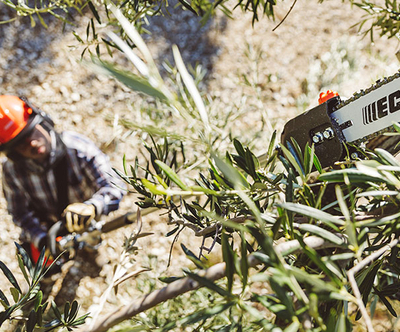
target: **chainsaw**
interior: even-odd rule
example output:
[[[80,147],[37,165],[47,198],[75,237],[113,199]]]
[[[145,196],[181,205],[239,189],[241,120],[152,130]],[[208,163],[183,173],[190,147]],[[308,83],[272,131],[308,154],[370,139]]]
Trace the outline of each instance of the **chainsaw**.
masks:
[[[378,147],[383,149],[395,155],[400,149],[400,135],[394,135],[395,130],[394,123],[400,122],[400,71],[389,77],[379,80],[367,89],[357,92],[347,100],[342,100],[338,94],[332,91],[320,94],[319,105],[288,121],[285,125],[281,137],[281,144],[287,147],[296,156],[292,143],[294,139],[302,149],[308,142],[309,146],[314,145],[316,154],[320,161],[322,167],[332,166],[336,161],[342,161],[347,157],[354,159],[362,158],[358,151]]]

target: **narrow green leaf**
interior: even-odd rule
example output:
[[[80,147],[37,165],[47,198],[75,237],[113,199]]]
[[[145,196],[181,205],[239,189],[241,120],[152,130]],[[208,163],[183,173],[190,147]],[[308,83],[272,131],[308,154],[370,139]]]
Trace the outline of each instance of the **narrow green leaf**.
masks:
[[[313,165],[314,149],[314,145],[313,145],[310,147],[308,143],[307,144],[304,151],[304,165],[305,173],[308,174],[312,172]]]
[[[226,265],[226,274],[228,282],[227,284],[228,292],[232,292],[233,281],[235,269],[234,262],[234,254],[231,246],[228,240],[228,237],[224,231],[221,236],[223,259]]]
[[[168,194],[164,189],[159,186],[157,186],[149,181],[149,180],[142,178],[141,181],[144,186],[152,193],[156,195],[163,195],[167,196]]]
[[[9,308],[2,312],[0,312],[0,328],[4,321],[8,319],[9,319],[11,315],[14,311],[18,309],[18,304],[15,304],[9,307]]]
[[[331,279],[338,287],[342,287],[343,285],[341,281],[342,277],[343,277],[334,263],[326,260],[321,259],[320,254],[314,249],[309,247],[305,244],[301,235],[296,234],[296,239],[298,240],[307,256],[317,265],[319,269],[325,273],[327,277]]]
[[[389,190],[371,190],[373,191],[369,191],[361,192],[356,194],[356,197],[379,197],[392,196],[396,196],[400,193],[399,191]]]
[[[31,287],[33,286],[30,287],[26,295],[25,295],[29,301],[35,298],[38,293],[40,289],[40,286],[38,282],[36,282],[35,286]]]
[[[261,304],[276,315],[281,319],[288,320],[290,320],[292,316],[291,315],[284,304],[281,303],[279,299],[272,295],[265,295],[253,294],[252,299],[252,301],[255,301],[260,303]]]
[[[315,167],[320,174],[323,172],[322,166],[318,157],[315,153],[313,159],[313,163]]]
[[[345,246],[345,241],[336,235],[329,231],[318,226],[310,224],[299,224],[299,229],[303,231],[308,232],[324,239],[339,246]]]
[[[33,17],[33,15],[30,15],[31,28],[34,28],[36,25],[36,23]]]
[[[183,244],[181,244],[181,247],[187,257],[199,268],[203,269],[206,267],[202,261],[191,251]]]
[[[212,153],[212,157],[216,164],[218,168],[228,180],[234,183],[235,187],[237,186],[248,189],[250,186],[249,184],[242,174],[236,169],[232,166],[225,162],[214,154],[215,153]]]
[[[206,287],[216,292],[222,296],[229,297],[233,297],[233,294],[224,289],[216,284],[210,280],[206,278],[202,277],[197,274],[191,272],[186,270],[186,274],[192,279],[196,281],[201,285]]]
[[[388,164],[394,166],[400,167],[400,164],[394,156],[390,153],[383,149],[379,148],[378,148],[373,151],[378,155],[378,156]]]
[[[397,314],[390,302],[384,297],[382,297],[384,296],[380,297],[380,299],[389,311],[394,317],[397,317]],[[379,297],[379,294],[378,295]]]
[[[19,286],[17,281],[12,273],[3,262],[0,261],[0,268],[3,272],[4,274],[13,286],[17,289],[19,293],[22,293],[21,289]]]
[[[12,287],[11,286],[10,291],[11,292],[14,302],[16,303],[18,302],[20,297],[20,293],[16,288]]]
[[[113,167],[113,171],[122,179],[128,184],[130,184],[130,178],[120,171],[118,169],[114,168]],[[124,171],[126,174],[126,169]]]
[[[393,123],[393,126],[397,132],[398,133],[400,133],[400,123]]]
[[[40,22],[43,27],[47,29],[48,27],[47,25],[39,13],[40,12],[36,12],[37,17],[38,17]]]
[[[78,42],[83,43],[84,43],[84,42],[78,34],[74,31],[73,30],[73,34],[78,41]]]
[[[180,227],[179,224],[177,227],[170,231],[166,234],[166,237],[168,237],[172,235],[178,231]]]
[[[236,303],[234,302],[227,302],[229,303],[220,304],[213,307],[207,308],[194,313],[180,320],[180,323],[184,326],[186,326],[194,324],[200,321],[205,321],[205,320],[218,315],[230,308]]]
[[[31,277],[33,276],[33,267],[32,262],[28,254],[22,246],[15,242],[19,255],[20,254],[25,267],[27,268],[29,273],[30,273]]]
[[[200,93],[197,88],[192,77],[188,72],[179,51],[177,45],[173,45],[172,48],[173,54],[177,69],[181,75],[182,79],[196,106],[197,111],[204,126],[205,131],[207,134],[210,133],[211,129],[208,116],[207,111]]]
[[[114,65],[97,59],[93,57],[92,60],[96,67],[99,71],[114,77],[122,83],[133,90],[159,99],[166,102],[168,101],[167,97],[159,90],[150,85],[148,81],[140,77],[129,72],[117,69]]]
[[[34,330],[36,323],[37,319],[36,318],[36,313],[33,309],[29,314],[28,319],[25,326],[26,326],[26,332],[32,332]]]
[[[341,313],[336,321],[335,329],[334,332],[340,332],[349,331],[346,326],[347,324],[346,325],[347,317],[343,314],[345,313]]]
[[[374,282],[376,278],[380,268],[383,262],[381,261],[375,261],[367,268],[359,274],[356,277],[357,284],[359,285],[359,289],[363,299],[363,301],[366,305],[371,292],[374,285]]]
[[[47,323],[42,327],[46,328],[50,328],[45,332],[51,331],[55,330],[54,329],[63,325],[59,319],[53,319],[53,320]]]
[[[212,172],[212,176],[215,178],[213,182],[213,184],[219,188],[225,187],[226,188],[233,188],[231,184],[229,183],[228,178],[226,182],[219,174],[214,164],[213,164],[210,159],[209,162],[210,168]]]
[[[30,280],[22,259],[20,255],[17,255],[18,264],[21,271],[27,283],[30,284]]]
[[[334,216],[328,213],[312,207],[300,204],[288,202],[289,203],[284,203],[277,205],[287,210],[292,211],[301,215],[307,216],[316,220],[321,221],[328,224],[329,225],[335,225],[344,226],[345,223],[341,220]]]
[[[41,251],[35,267],[33,277],[33,281],[36,281],[43,276],[43,271],[45,267],[45,260],[47,260],[47,258],[45,255],[45,249],[44,247]]]
[[[62,318],[62,316],[54,301],[53,302],[52,300],[51,305],[52,310],[56,317],[59,322],[64,322]]]
[[[37,311],[39,307],[42,303],[43,296],[43,292],[40,290],[37,294],[35,299],[34,306],[35,311]]]
[[[302,152],[304,148],[304,154],[307,154],[306,150],[309,145],[309,143],[307,142],[305,147],[300,147],[296,140],[292,137],[291,138],[291,142],[287,142],[288,148],[296,159],[299,164],[303,169],[303,171],[305,170],[304,163],[303,153]]]
[[[101,24],[101,20],[99,15],[97,11],[92,2],[93,1],[88,1],[88,4],[91,11],[95,17],[99,24]]]
[[[43,313],[45,309],[45,307],[44,306],[40,306],[36,311],[36,324],[40,327],[44,326],[43,325]]]
[[[245,237],[245,233],[243,231],[239,234],[241,234],[241,249],[240,266],[242,277],[242,291],[244,291],[247,285],[248,279],[248,271],[249,269],[247,257],[247,242]]]
[[[2,305],[6,307],[4,308],[7,309],[10,305],[10,304],[7,298],[3,292],[3,291],[0,290],[0,300],[5,303]]]
[[[182,5],[183,6],[197,16],[198,16],[198,14],[195,10],[190,4],[190,3],[185,0],[179,0],[179,1]]]
[[[73,322],[77,316],[78,314],[79,309],[79,305],[77,301],[75,299],[72,303],[68,318],[66,318],[67,322]]]
[[[268,156],[272,156],[274,152],[275,151],[277,150],[276,143],[277,132],[275,129],[272,135],[268,149]]]
[[[273,239],[265,234],[260,230],[256,228],[250,227],[251,233],[256,239],[258,243],[262,249],[264,254],[268,255],[270,262],[271,265],[279,267],[279,268],[283,268],[283,265],[281,260],[280,257],[275,250],[273,243]]]
[[[86,314],[82,316],[81,316],[75,320],[74,321],[72,324],[73,326],[77,326],[85,324],[86,318],[89,317],[89,313]]]
[[[343,196],[343,193],[339,185],[335,185],[335,190],[339,206],[345,218],[345,232],[348,238],[350,244],[353,246],[354,250],[357,250],[358,246],[358,244],[355,226],[350,217],[350,213],[345,200]]]
[[[313,288],[315,292],[327,293],[331,296],[335,295],[337,299],[348,300],[352,297],[343,292],[341,288],[335,287],[333,283],[322,280],[323,275],[317,275],[308,273],[302,269],[293,266],[287,267],[299,283],[306,283]]]
[[[156,160],[155,163],[161,168],[171,181],[172,181],[177,185],[183,190],[189,190],[188,188],[173,170],[167,165],[161,161],[160,160]]]
[[[248,171],[249,175],[255,180],[258,180],[258,177],[255,169],[259,167],[257,158],[254,155],[249,149],[246,149],[246,153],[245,158],[246,164]]]
[[[162,282],[169,284],[170,283],[174,282],[174,281],[182,279],[184,277],[159,277],[158,279]]]
[[[293,155],[286,147],[282,145],[281,148],[285,157],[291,164],[295,169],[299,175],[304,175],[304,171],[300,164]]]
[[[270,266],[271,264],[271,260],[269,256],[270,255],[265,254],[261,252],[257,251],[257,252],[252,253],[252,257],[253,256],[258,260],[263,263],[267,266]]]
[[[265,318],[264,314],[262,313],[256,308],[243,302],[239,302],[239,306],[244,310],[248,312],[255,320],[264,320]]]
[[[68,301],[65,303],[64,310],[64,319],[68,322],[70,308],[70,304]]]
[[[233,144],[239,156],[240,156],[244,158],[245,156],[245,151],[243,147],[243,146],[239,140],[235,139],[233,140]]]
[[[345,176],[349,177],[348,178],[350,183],[360,183],[375,182],[380,183],[388,181],[382,177],[369,175],[364,172],[357,169],[350,169],[338,170],[324,173],[319,176],[319,180],[330,182],[332,183],[339,182],[341,183],[345,181]]]

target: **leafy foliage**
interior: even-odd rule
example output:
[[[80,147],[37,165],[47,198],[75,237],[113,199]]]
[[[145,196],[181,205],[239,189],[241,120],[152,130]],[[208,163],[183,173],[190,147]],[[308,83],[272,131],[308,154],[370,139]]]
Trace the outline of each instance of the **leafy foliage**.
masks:
[[[38,259],[36,266],[33,265],[29,256],[23,247],[16,243],[18,253],[17,256],[19,267],[28,286],[27,293],[23,292],[17,280],[11,271],[0,261],[0,268],[5,276],[11,284],[10,292],[14,303],[0,290],[0,302],[4,308],[4,311],[0,312],[0,326],[7,320],[17,320],[21,318],[15,313],[20,310],[27,312],[24,324],[17,329],[18,332],[32,332],[36,328],[41,328],[45,331],[52,331],[61,327],[66,327],[69,331],[73,328],[84,324],[88,314],[78,317],[79,304],[74,300],[72,304],[66,302],[63,314],[52,301],[51,308],[55,318],[49,321],[45,322],[46,313],[49,303],[44,301],[43,293],[40,289],[40,282],[52,268],[56,261],[50,263],[45,254],[45,249],[42,250]]]
[[[285,150],[286,158],[279,156],[273,148],[264,165],[245,147],[235,140],[236,154],[228,154],[222,159],[214,155],[209,161],[208,175],[201,173],[192,185],[184,183],[171,167],[143,168],[145,176],[141,177],[133,173],[126,177],[135,188],[139,187],[144,196],[145,205],[167,209],[169,213],[169,222],[174,228],[168,235],[179,233],[185,228],[192,229],[197,236],[201,236],[221,245],[226,268],[226,287],[212,283],[195,273],[186,270],[187,275],[214,291],[226,299],[220,305],[233,306],[252,317],[251,328],[305,328],[310,323],[314,331],[327,330],[340,331],[349,330],[356,317],[347,318],[348,302],[357,302],[350,288],[347,273],[380,248],[390,245],[398,236],[397,224],[399,220],[398,203],[394,198],[398,194],[399,164],[392,156],[380,149],[370,153],[370,160],[356,162],[352,167],[319,174],[320,181],[311,185],[306,180],[318,162],[311,147],[299,158]],[[394,271],[397,260],[395,247],[392,252],[382,253],[370,266],[366,266],[355,275],[365,305],[378,298],[392,314],[397,315],[390,302],[391,294],[385,290],[396,288],[398,273]],[[321,204],[321,197],[315,197],[316,189],[335,184],[336,200],[328,205],[331,213],[322,211],[328,207]],[[257,289],[270,289],[269,295],[249,293],[256,283],[266,284]],[[185,249],[187,255],[201,269],[206,268],[193,253]],[[260,266],[252,272],[249,257],[255,257]],[[231,327],[238,324],[244,329],[249,323],[242,325],[232,318]],[[279,157],[285,167],[285,171],[278,170]],[[274,320],[266,320],[266,311],[275,316]],[[152,163],[160,166],[153,150]],[[317,245],[312,244],[315,237],[323,240]],[[285,249],[285,243],[298,243],[294,249],[289,245]],[[286,192],[285,201],[281,202],[280,194]],[[309,170],[299,175],[298,170]],[[278,240],[282,242],[279,246],[273,243]],[[348,196],[343,195],[343,191],[350,192]],[[203,247],[198,257],[202,257]]]
[[[368,327],[378,302],[394,316],[398,315],[393,302],[399,289],[400,272],[398,267],[400,163],[383,149],[365,152],[365,160],[341,164],[338,170],[323,170],[312,145],[301,147],[294,141],[287,147],[276,148],[276,134],[272,132],[266,155],[259,157],[237,139],[230,140],[234,150],[215,148],[219,135],[218,128],[209,116],[208,107],[180,56],[178,48],[173,48],[177,68],[173,69],[178,89],[174,92],[160,75],[150,53],[137,31],[130,23],[133,17],[124,12],[131,4],[138,13],[138,4],[125,3],[126,7],[105,6],[106,14],[116,16],[127,42],[111,32],[107,44],[123,50],[139,73],[133,74],[94,57],[93,62],[96,69],[119,80],[131,89],[154,98],[163,110],[186,122],[186,131],[180,135],[159,129],[145,145],[149,159],[143,164],[137,158],[133,166],[125,164],[120,176],[141,196],[138,205],[142,208],[153,207],[167,211],[170,230],[167,235],[177,237],[187,229],[204,240],[198,255],[183,245],[182,249],[195,268],[183,270],[184,275],[173,279],[180,280],[185,277],[214,294],[209,304],[173,320],[156,320],[156,315],[151,316],[154,321],[144,323],[147,329],[160,328],[164,331],[172,330],[178,326],[193,326],[198,330],[210,330],[339,331],[351,331],[361,315]],[[42,296],[37,286],[46,271],[44,251],[35,268],[22,248],[18,247],[20,268],[29,286],[29,292],[24,296],[15,278],[3,263],[0,267],[12,286],[10,292],[15,304],[1,291],[0,300],[5,309],[0,315],[1,322],[12,318],[16,309],[34,303],[24,328],[30,332],[38,325],[50,330],[60,327],[70,329],[84,323],[86,315],[77,319],[78,304],[74,302],[65,306],[63,314],[52,304],[55,320],[44,324],[42,317],[48,303],[42,304]],[[219,281],[206,277],[211,270],[204,257],[220,246],[224,263],[223,280]],[[259,5],[272,17],[275,3],[268,1],[238,4],[256,13]],[[210,4],[182,2],[183,6],[196,12],[212,12]],[[200,163],[187,153],[188,142],[195,142],[205,159]],[[98,23],[103,20],[92,2],[89,6]],[[88,30],[97,38],[94,23],[92,19]],[[141,59],[130,49],[134,44],[141,55]],[[368,304],[371,308],[370,316],[365,309]]]
[[[206,0],[194,0],[190,1],[182,0],[177,1],[177,4],[166,1],[115,1],[111,3],[107,1],[91,1],[83,2],[79,0],[63,0],[55,2],[47,1],[36,1],[32,2],[25,0],[21,1],[1,0],[0,2],[17,14],[6,21],[0,21],[0,24],[9,23],[20,17],[29,17],[33,28],[38,22],[47,29],[48,23],[47,15],[51,15],[67,24],[74,25],[75,15],[87,16],[87,22],[86,36],[81,36],[74,32],[75,37],[79,43],[85,46],[81,56],[88,52],[92,55],[95,54],[100,57],[103,47],[111,56],[113,48],[119,48],[112,40],[102,37],[102,32],[110,27],[116,30],[123,39],[127,40],[124,30],[110,13],[110,7],[114,5],[121,10],[123,14],[141,33],[146,31],[145,25],[148,23],[148,19],[154,16],[165,16],[170,15],[169,6],[178,5],[184,10],[190,11],[193,15],[201,17],[204,25],[215,13],[218,8],[229,17],[233,17],[233,10],[240,7],[242,11],[253,13],[252,22],[253,26],[263,15],[274,20],[275,16],[274,8],[278,5],[276,0],[251,1],[237,0],[232,10],[227,0],[210,1]],[[381,36],[385,35],[391,38],[396,36],[399,30],[399,16],[400,10],[396,1],[386,1],[382,4],[364,0],[357,2],[350,0],[349,3],[367,12],[366,17],[356,24],[364,34],[370,34],[371,40],[373,40],[374,31],[379,30]],[[364,32],[363,27],[370,21],[370,25]]]
[[[374,39],[374,33],[376,30],[380,31],[380,36],[386,36],[389,38],[396,37],[399,31],[400,27],[400,8],[396,1],[385,1],[383,6],[383,3],[375,3],[365,0],[360,1],[362,2],[354,2],[353,4],[362,9],[367,13],[359,24],[359,28],[362,32],[362,30],[366,24],[370,23],[369,27],[363,31],[365,35],[369,34],[372,42]]]
[[[235,152],[216,153],[207,139],[207,123],[201,115],[203,104],[191,102],[191,114],[196,115],[199,126],[192,132],[210,151],[207,163],[199,165],[197,174],[186,175],[185,168],[191,165],[185,146],[187,141],[178,142],[175,136],[152,139],[152,144],[147,145],[149,160],[144,166],[137,160],[133,166],[125,165],[121,177],[141,195],[138,205],[143,208],[154,207],[167,210],[171,229],[167,235],[178,237],[185,229],[204,239],[198,255],[183,246],[185,253],[197,270],[184,270],[185,276],[216,293],[221,298],[214,315],[201,309],[188,315],[187,322],[193,316],[202,317],[204,322],[218,315],[225,308],[229,308],[225,329],[295,331],[299,330],[318,331],[350,331],[361,315],[367,326],[372,319],[365,309],[368,304],[380,302],[391,314],[396,315],[396,311],[391,303],[394,299],[387,290],[396,288],[399,275],[396,271],[399,215],[398,211],[399,163],[386,150],[364,151],[366,160],[341,164],[338,170],[326,170],[322,168],[313,146],[300,147],[294,140],[286,147],[276,148],[276,134],[273,133],[266,155],[258,157],[237,139],[231,139]],[[223,282],[216,282],[204,277],[208,268],[205,253],[209,253],[220,245],[225,266]],[[199,93],[188,88],[189,80],[185,82],[188,99],[172,98],[173,92],[162,102],[183,110],[182,100],[194,100]],[[150,73],[146,78],[153,87],[161,91],[161,86]],[[175,325],[166,323],[162,330],[171,330]],[[361,310],[350,315],[353,304]],[[138,37],[134,35],[135,43],[141,45]],[[146,63],[152,64],[150,57]]]

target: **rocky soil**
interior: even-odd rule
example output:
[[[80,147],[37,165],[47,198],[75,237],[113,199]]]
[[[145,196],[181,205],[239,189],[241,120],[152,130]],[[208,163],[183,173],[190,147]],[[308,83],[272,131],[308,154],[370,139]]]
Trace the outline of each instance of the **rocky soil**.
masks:
[[[334,88],[345,98],[357,90],[369,86],[374,80],[397,71],[398,63],[395,54],[399,45],[393,40],[382,39],[371,45],[368,38],[361,38],[354,26],[363,15],[359,10],[339,1],[325,1],[322,5],[313,0],[297,2],[289,17],[274,31],[293,3],[282,2],[277,9],[275,22],[264,18],[252,26],[251,15],[234,12],[235,20],[231,20],[219,13],[213,21],[204,26],[199,26],[199,20],[188,13],[180,14],[169,19],[156,19],[150,29],[153,33],[145,39],[158,63],[167,60],[172,61],[171,44],[178,44],[186,64],[200,64],[207,69],[204,88],[210,95],[219,100],[221,109],[248,106],[253,110],[236,122],[242,136],[248,137],[265,122],[279,131],[288,119],[316,102],[320,89]],[[111,79],[96,74],[79,62],[82,49],[72,34],[73,30],[84,37],[87,22],[84,18],[77,20],[74,27],[67,26],[63,33],[61,23],[53,19],[47,19],[48,29],[38,25],[31,29],[29,20],[21,18],[10,24],[0,25],[0,94],[25,95],[53,117],[59,130],[73,130],[86,134],[108,153],[116,168],[121,168],[123,153],[130,163],[139,152],[140,135],[136,134],[120,140],[122,129],[112,124],[116,116],[125,116],[135,121],[137,110],[135,103],[137,96],[125,87]],[[82,305],[82,312],[97,310],[103,293],[111,279],[113,266],[119,261],[122,241],[136,228],[131,226],[106,235],[100,252],[110,261],[100,268],[90,267],[83,257],[68,263],[63,270],[63,279],[58,275],[50,296],[59,300],[69,300],[75,297]],[[140,248],[132,269],[150,265],[155,269],[148,273],[148,278],[174,273],[187,264],[178,244],[174,246],[172,266],[167,267],[172,238],[165,238],[169,226],[156,214],[144,218],[143,230],[155,234],[138,241]],[[1,247],[0,260],[18,275],[18,266],[14,256],[14,241],[18,241],[19,231],[7,214],[5,200],[0,198],[0,235]],[[135,283],[131,282],[121,289],[118,296],[112,296],[106,304],[103,312],[109,311],[132,300],[136,296]],[[196,252],[199,241],[188,231],[179,238]],[[135,195],[127,195],[122,204],[121,212],[134,210]],[[252,141],[260,154],[265,147],[265,136]],[[0,20],[7,20],[12,13],[0,4]],[[0,276],[0,288],[5,291],[9,287],[4,277]],[[120,54],[111,61],[128,64]],[[63,280],[66,291],[57,296]],[[253,85],[245,84],[245,78],[251,81]],[[246,94],[250,95],[248,100],[241,98]]]

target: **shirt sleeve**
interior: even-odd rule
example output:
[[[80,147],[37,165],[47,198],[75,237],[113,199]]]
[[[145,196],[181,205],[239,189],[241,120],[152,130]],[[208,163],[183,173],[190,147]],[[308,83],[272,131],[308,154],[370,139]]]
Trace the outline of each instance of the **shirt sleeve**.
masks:
[[[30,200],[17,176],[11,167],[7,167],[7,161],[3,166],[2,186],[5,199],[6,199],[8,211],[11,215],[15,224],[23,229],[26,240],[33,243],[37,248],[41,239],[46,236],[46,232],[42,227],[39,220],[35,215],[34,211],[28,207]]]
[[[77,157],[82,171],[88,180],[87,182],[93,186],[95,192],[90,199],[86,200],[85,203],[94,205],[96,209],[96,214],[98,218],[101,215],[107,215],[112,211],[117,210],[120,202],[126,190],[126,185],[113,170],[108,156],[101,151],[93,142],[86,137],[79,135],[77,135],[74,140],[74,144],[76,145]]]

